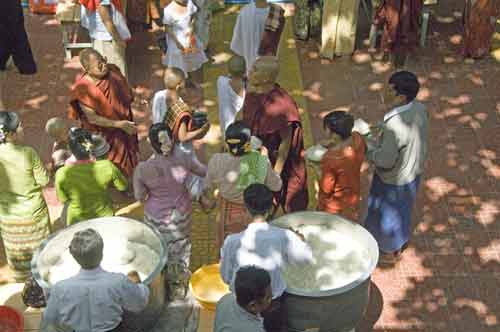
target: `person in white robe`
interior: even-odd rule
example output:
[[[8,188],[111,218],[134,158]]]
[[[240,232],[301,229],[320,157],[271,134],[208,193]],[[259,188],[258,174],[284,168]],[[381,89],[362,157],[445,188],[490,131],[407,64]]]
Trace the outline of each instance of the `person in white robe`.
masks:
[[[192,0],[173,0],[164,10],[163,23],[165,24],[166,34],[167,53],[162,61],[163,65],[167,67],[176,67],[182,69],[187,78],[189,73],[198,71],[208,60],[203,50],[202,44],[198,38],[196,31],[196,14],[198,9]]]
[[[233,30],[233,34],[230,47],[232,51],[239,55],[244,57],[246,62],[247,74],[252,67],[257,57],[264,30],[267,17],[269,13],[269,7],[266,2],[266,0],[257,0],[242,7]]]
[[[246,70],[245,59],[241,56],[235,55],[228,61],[228,68],[229,76],[219,76],[217,82],[218,107],[219,111],[219,120],[222,138],[224,139],[226,130],[229,125],[235,121],[237,113],[241,110],[243,106],[246,89],[245,74]]]

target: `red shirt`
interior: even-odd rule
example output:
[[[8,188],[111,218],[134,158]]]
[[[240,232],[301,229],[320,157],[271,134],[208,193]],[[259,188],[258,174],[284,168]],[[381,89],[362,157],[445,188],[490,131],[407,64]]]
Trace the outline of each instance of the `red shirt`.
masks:
[[[352,135],[352,144],[341,148],[330,148],[325,154],[321,162],[321,175],[318,204],[318,209],[327,212],[335,214],[340,214],[353,221],[357,221],[358,215],[360,192],[360,172],[365,152],[365,144],[360,134],[354,132]]]

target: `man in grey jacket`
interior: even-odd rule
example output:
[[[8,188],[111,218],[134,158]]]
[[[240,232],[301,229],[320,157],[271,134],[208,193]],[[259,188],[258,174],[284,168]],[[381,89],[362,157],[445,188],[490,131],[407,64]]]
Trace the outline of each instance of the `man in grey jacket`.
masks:
[[[51,288],[46,308],[44,312],[41,327],[42,332],[52,331],[95,332],[120,332],[125,329],[121,324],[124,312],[128,311],[137,313],[145,309],[148,303],[149,295],[149,289],[141,282],[137,271],[130,271],[127,277],[123,274],[107,272],[101,268],[104,243],[99,233],[93,229],[90,228],[76,232],[68,248],[71,254],[81,267],[78,273],[74,276],[58,282]]]
[[[366,227],[378,242],[382,261],[394,261],[406,247],[410,237],[412,209],[416,199],[416,195],[427,155],[428,118],[425,106],[415,100],[420,87],[417,77],[412,73],[405,71],[400,71],[393,74],[389,80],[384,96],[384,102],[391,111],[386,114],[380,127],[380,136],[376,142],[368,142],[367,159],[371,161],[376,167],[368,199],[368,212],[364,223]]]

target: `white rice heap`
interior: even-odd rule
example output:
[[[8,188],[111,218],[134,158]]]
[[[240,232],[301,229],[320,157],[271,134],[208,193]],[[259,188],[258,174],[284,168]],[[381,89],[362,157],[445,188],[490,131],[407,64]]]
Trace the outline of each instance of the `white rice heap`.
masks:
[[[159,263],[160,259],[159,254],[150,247],[142,243],[132,242],[125,239],[115,239],[111,240],[107,239],[104,244],[103,260],[100,267],[109,272],[122,273],[126,275],[129,272],[134,270],[138,272],[142,282],[152,273],[154,269]],[[67,279],[77,274],[80,269],[80,265],[74,259],[67,248],[61,255],[53,258],[47,275],[42,276],[52,285],[61,280]]]
[[[370,266],[371,260],[368,250],[345,234],[339,232],[332,227],[321,225],[300,225],[296,230],[303,234],[307,242],[312,249],[315,262],[311,264],[293,265],[286,266],[285,277],[288,287],[299,290],[310,291],[321,291],[335,289],[346,285],[358,279],[367,271]]]

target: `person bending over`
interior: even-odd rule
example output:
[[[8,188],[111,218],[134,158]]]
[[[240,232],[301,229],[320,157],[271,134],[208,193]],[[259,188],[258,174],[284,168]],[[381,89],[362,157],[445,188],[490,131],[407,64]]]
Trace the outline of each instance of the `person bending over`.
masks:
[[[261,313],[268,309],[272,301],[271,278],[269,274],[266,270],[253,266],[241,267],[236,273],[235,282],[235,292],[227,294],[219,300],[217,306],[214,327],[214,332],[264,332],[263,321]]]
[[[127,277],[120,273],[113,273],[103,270],[100,265],[103,257],[104,242],[99,233],[93,229],[89,228],[75,233],[69,246],[69,250],[72,256],[81,267],[80,271],[73,277],[57,282],[50,290],[47,305],[42,318],[42,331],[51,326],[77,332],[89,331],[96,332],[115,332],[122,331],[121,325],[124,312],[128,311],[137,313],[143,310],[147,306],[149,297],[149,289],[141,282],[137,271],[130,271]]]
[[[56,192],[59,200],[62,203],[68,204],[67,224],[70,225],[83,220],[114,215],[111,197],[108,189],[112,184],[118,191],[126,191],[128,183],[127,180],[117,167],[110,161],[106,159],[96,161],[92,154],[95,144],[89,132],[80,128],[71,128],[69,135],[69,147],[75,159],[73,163],[68,163],[56,172],[55,181]]]
[[[267,221],[273,206],[273,192],[262,184],[255,183],[249,186],[244,192],[244,201],[247,208],[252,217],[252,221],[243,232],[227,236],[221,251],[220,271],[223,281],[229,285],[231,290],[235,292],[235,276],[237,271],[244,266],[254,265],[268,271],[271,277],[272,303],[268,310],[262,312],[264,327],[267,332],[281,331],[286,330],[286,318],[283,310],[284,292],[287,286],[283,274],[286,264],[296,264],[309,263],[314,261],[311,249],[301,238],[301,236],[290,230],[280,228],[270,225]]]

